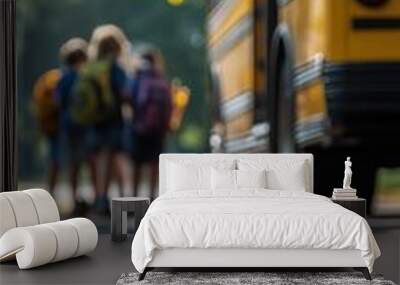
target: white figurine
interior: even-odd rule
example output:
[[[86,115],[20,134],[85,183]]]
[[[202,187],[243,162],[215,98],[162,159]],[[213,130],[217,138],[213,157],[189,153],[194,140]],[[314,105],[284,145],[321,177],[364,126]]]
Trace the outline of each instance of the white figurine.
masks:
[[[350,161],[350,157],[347,157],[347,160],[345,162],[345,168],[343,184],[343,189],[352,189],[350,185],[351,185],[352,174],[351,165],[352,167],[352,162]]]

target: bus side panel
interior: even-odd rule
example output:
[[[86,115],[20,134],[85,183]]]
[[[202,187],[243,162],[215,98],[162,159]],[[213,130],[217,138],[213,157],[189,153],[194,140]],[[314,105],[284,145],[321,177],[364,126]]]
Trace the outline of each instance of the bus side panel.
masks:
[[[254,0],[249,0],[241,1],[233,0],[230,7],[221,12],[216,11],[211,13],[211,17],[209,21],[209,36],[210,56],[213,68],[219,81],[220,100],[219,104],[225,129],[224,140],[231,139],[242,135],[250,130],[253,124],[254,112],[253,108],[255,88],[254,58],[255,56],[254,33]]]
[[[326,5],[329,0],[292,0],[287,5],[279,7],[279,20],[280,24],[288,25],[290,36],[293,42],[294,50],[295,65],[299,66],[303,65],[313,59],[316,54],[325,54],[327,49],[327,21],[328,5]]]
[[[219,76],[220,83],[223,101],[225,102],[232,99],[238,95],[246,91],[252,91],[254,87],[253,60],[253,34],[248,34],[245,38],[223,56],[214,63],[215,69]]]

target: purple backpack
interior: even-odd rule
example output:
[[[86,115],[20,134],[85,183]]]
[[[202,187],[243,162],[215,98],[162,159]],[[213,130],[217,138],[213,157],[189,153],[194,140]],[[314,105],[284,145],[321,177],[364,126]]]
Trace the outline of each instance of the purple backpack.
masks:
[[[169,83],[161,77],[148,77],[143,77],[139,84],[137,107],[137,118],[136,122],[137,130],[140,134],[147,134],[164,135],[168,132],[171,110],[171,97]]]

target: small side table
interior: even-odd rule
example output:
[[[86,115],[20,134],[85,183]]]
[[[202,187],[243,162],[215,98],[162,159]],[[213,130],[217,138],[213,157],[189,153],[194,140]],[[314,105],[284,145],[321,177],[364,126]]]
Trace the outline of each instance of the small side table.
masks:
[[[141,220],[144,216],[150,204],[150,198],[138,197],[120,197],[116,198],[113,198],[111,204],[111,237],[113,241],[124,241],[127,237],[127,212],[134,212],[135,225],[134,226],[134,233],[136,232],[139,226]]]
[[[353,200],[335,199],[331,198],[331,199],[333,202],[338,204],[345,208],[354,212],[358,214],[364,218],[366,218],[366,199],[361,198],[351,199]]]

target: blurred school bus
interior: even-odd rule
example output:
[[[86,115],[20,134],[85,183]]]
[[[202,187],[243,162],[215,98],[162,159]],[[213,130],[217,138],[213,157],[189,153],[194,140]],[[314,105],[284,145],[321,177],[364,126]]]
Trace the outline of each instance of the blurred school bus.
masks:
[[[372,199],[376,167],[384,164],[392,166],[400,162],[400,73],[400,1],[396,0],[226,0],[212,1],[208,3],[208,46],[210,65],[212,116],[213,126],[210,139],[211,148],[215,151],[233,152],[313,152],[317,157],[315,171],[317,190],[320,194],[330,195],[333,186],[340,186],[343,168],[343,158],[349,154],[358,162],[354,166],[363,176],[354,176],[356,184],[370,205]]]
[[[372,144],[386,144],[398,145],[400,116],[400,1],[393,0],[223,0],[208,2],[208,41],[212,83],[213,121],[222,139],[223,151],[230,152],[290,152],[301,151],[310,147],[332,148]]]

